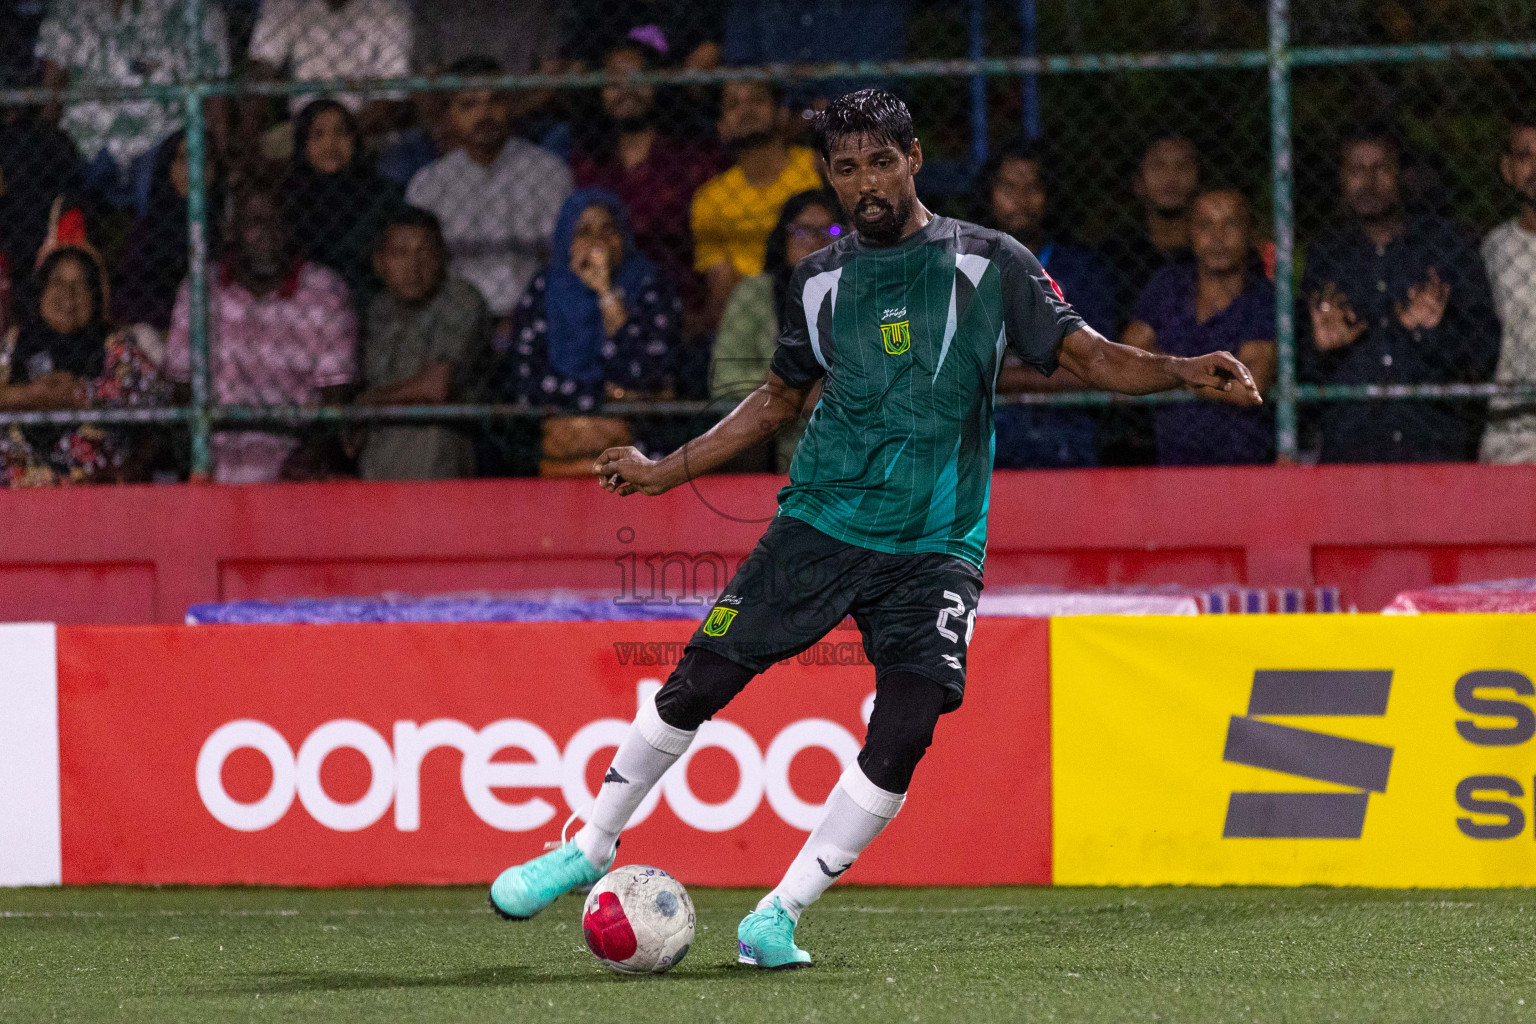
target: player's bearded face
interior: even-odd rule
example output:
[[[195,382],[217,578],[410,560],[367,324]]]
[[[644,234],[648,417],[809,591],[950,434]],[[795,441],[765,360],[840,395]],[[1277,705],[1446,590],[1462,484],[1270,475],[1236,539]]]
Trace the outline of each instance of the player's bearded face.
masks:
[[[857,230],[870,241],[883,244],[893,242],[899,239],[903,227],[911,216],[914,204],[911,196],[903,196],[894,204],[882,198],[871,195],[862,195],[849,213]]]

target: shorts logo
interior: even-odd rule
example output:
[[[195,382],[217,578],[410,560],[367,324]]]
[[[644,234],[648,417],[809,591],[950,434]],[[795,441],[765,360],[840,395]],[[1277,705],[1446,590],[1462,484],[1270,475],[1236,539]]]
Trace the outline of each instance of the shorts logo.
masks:
[[[901,355],[907,353],[910,348],[910,320],[904,320],[896,323],[881,325],[881,332],[885,351],[891,355]]]
[[[1246,716],[1232,716],[1222,760],[1346,787],[1346,792],[1232,792],[1223,832],[1224,838],[1361,839],[1369,794],[1385,792],[1393,753],[1391,747],[1262,720],[1268,716],[1384,716],[1392,680],[1391,670],[1257,670]]]
[[[703,624],[703,634],[710,636],[720,636],[726,633],[739,611],[735,609],[716,606]]]

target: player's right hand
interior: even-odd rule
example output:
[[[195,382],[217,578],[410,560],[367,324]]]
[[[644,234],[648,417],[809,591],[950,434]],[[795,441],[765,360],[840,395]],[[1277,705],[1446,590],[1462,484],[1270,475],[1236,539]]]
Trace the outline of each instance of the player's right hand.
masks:
[[[1238,405],[1254,406],[1263,404],[1263,399],[1249,368],[1229,352],[1221,351],[1177,360],[1175,369],[1187,388],[1200,392],[1202,396]]]
[[[650,496],[659,495],[670,489],[672,484],[666,481],[659,460],[650,459],[633,446],[610,448],[601,453],[594,464],[593,470],[605,490],[623,496],[640,493]]]

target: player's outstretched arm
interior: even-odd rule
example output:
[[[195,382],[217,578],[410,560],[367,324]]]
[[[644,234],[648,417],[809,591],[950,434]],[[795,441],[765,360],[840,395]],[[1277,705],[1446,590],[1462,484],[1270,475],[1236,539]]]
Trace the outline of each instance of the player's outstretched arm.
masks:
[[[659,495],[681,484],[710,472],[775,435],[799,416],[814,383],[795,389],[770,371],[768,379],[711,429],[662,459],[652,460],[633,447],[618,447],[605,450],[594,463],[594,471],[605,489],[623,496],[635,493]]]
[[[1232,354],[1223,352],[1188,358],[1177,357],[1111,342],[1090,328],[1083,328],[1064,338],[1060,359],[1062,365],[1094,388],[1129,395],[1141,395],[1177,389],[1195,390],[1204,396],[1239,405],[1260,405],[1262,396],[1248,368]]]

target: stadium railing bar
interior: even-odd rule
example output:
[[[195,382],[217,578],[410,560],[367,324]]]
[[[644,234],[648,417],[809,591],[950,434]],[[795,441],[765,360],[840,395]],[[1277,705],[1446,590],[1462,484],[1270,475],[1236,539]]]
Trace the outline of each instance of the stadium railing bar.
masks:
[[[1340,46],[1290,45],[1290,0],[1269,0],[1267,48],[1135,53],[1097,53],[928,60],[833,62],[651,71],[616,77],[603,72],[278,81],[217,80],[133,87],[0,88],[0,106],[76,101],[149,99],[184,103],[189,170],[188,221],[191,369],[191,403],[185,407],[39,412],[0,411],[0,425],[181,424],[190,429],[193,475],[206,475],[210,466],[209,434],[220,425],[391,422],[459,422],[542,418],[560,409],[522,404],[445,404],[426,406],[221,406],[211,403],[208,346],[208,186],[204,173],[209,146],[204,103],[213,97],[450,92],[463,89],[528,90],[591,90],[616,81],[664,86],[715,85],[731,81],[809,82],[842,79],[928,79],[1234,69],[1267,69],[1270,110],[1270,176],[1275,256],[1277,379],[1269,399],[1276,406],[1277,454],[1284,461],[1298,454],[1297,413],[1300,404],[1371,400],[1505,398],[1536,403],[1536,387],[1492,384],[1312,385],[1298,383],[1294,300],[1296,293],[1291,84],[1293,68],[1536,59],[1536,39]],[[1128,397],[1089,392],[998,395],[997,405],[1061,406],[1152,405],[1195,400],[1181,393]],[[659,402],[606,402],[600,409],[610,415],[693,416],[726,412],[720,401],[663,401]],[[185,11],[194,42],[202,19],[202,0],[190,0]]]

